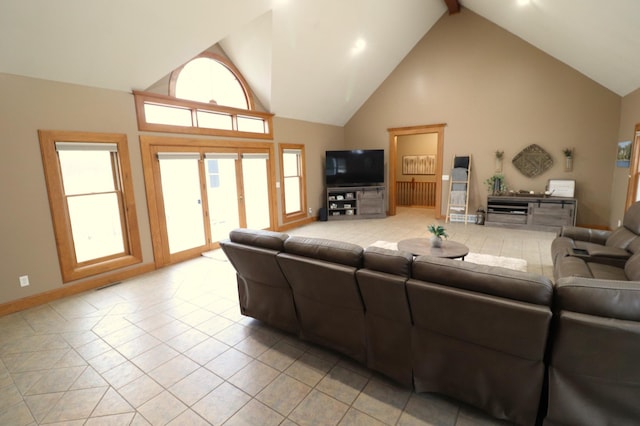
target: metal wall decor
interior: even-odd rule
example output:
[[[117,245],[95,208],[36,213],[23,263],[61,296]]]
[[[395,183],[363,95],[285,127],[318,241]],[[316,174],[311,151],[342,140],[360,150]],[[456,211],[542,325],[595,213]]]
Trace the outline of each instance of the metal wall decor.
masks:
[[[513,157],[512,163],[516,169],[520,171],[524,175],[530,178],[540,175],[552,167],[553,163],[552,157],[541,147],[535,144],[531,144]]]

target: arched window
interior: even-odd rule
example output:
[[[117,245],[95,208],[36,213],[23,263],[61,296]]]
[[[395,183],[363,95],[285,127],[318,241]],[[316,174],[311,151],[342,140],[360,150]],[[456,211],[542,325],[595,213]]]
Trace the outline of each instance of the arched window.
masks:
[[[253,101],[246,83],[237,69],[231,63],[221,56],[208,52],[202,54],[174,71],[171,76],[170,87],[170,95],[177,98],[248,110],[253,110]]]

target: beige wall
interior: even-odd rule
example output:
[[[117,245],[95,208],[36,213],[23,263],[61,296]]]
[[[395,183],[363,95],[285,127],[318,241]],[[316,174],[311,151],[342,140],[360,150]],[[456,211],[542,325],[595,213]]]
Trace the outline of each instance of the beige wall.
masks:
[[[505,150],[503,173],[511,189],[543,191],[548,179],[576,179],[576,196],[579,200],[578,224],[608,225],[610,195],[615,154],[613,147],[618,137],[621,98],[583,75],[467,9],[458,14],[444,16],[407,56],[345,126],[345,140],[349,146],[383,147],[388,150],[388,128],[445,123],[443,173],[447,175],[453,155],[472,154],[470,212],[486,203],[487,190],[482,182],[494,173],[494,151]],[[525,177],[513,167],[511,160],[519,151],[533,143],[538,144],[550,153],[554,160],[553,168],[540,176],[532,179]],[[562,150],[566,147],[576,148],[573,172],[564,172]]]
[[[640,88],[622,99],[619,133],[618,134],[618,141],[634,141],[634,131],[636,124],[640,124]],[[618,226],[618,222],[622,220],[624,213],[626,200],[626,196],[630,170],[629,168],[614,168],[613,175],[613,182],[611,194],[611,213],[609,225],[612,229]]]
[[[37,129],[125,133],[128,139],[137,212],[140,228],[144,263],[153,264],[153,257],[136,118],[133,97],[130,93],[105,90],[9,75],[0,73],[0,138],[2,149],[0,160],[1,198],[0,221],[1,251],[0,256],[0,304],[58,289],[63,287],[59,266],[39,146]],[[343,128],[278,118],[274,119],[274,142],[302,143],[306,146],[309,204],[315,215],[323,203],[323,159],[325,149],[338,149],[344,145]],[[21,289],[18,280],[19,275],[29,275],[31,285]],[[279,214],[278,223],[283,223]]]
[[[0,256],[0,304],[58,288],[62,285],[37,133],[38,129],[123,133],[127,134],[143,253],[143,263],[153,263],[148,217],[147,213],[135,112],[132,94],[89,88],[80,86],[0,74],[0,139],[3,153],[0,157],[0,197],[2,204],[0,225],[2,229],[2,252]],[[22,289],[18,282],[19,275],[29,275],[31,285]]]

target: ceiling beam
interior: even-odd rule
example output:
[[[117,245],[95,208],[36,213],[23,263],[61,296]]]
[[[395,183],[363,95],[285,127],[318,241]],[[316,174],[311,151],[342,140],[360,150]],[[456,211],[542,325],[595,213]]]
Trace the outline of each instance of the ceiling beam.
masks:
[[[460,5],[458,1],[459,0],[444,0],[449,12],[449,16],[450,15],[461,12],[460,11]]]

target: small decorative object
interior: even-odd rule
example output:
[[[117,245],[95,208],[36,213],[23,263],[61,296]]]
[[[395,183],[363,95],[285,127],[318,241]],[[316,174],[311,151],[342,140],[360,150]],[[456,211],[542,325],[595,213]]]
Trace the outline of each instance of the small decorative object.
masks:
[[[566,172],[570,172],[572,171],[573,163],[573,149],[571,148],[566,148],[562,151],[565,157],[565,170]]]
[[[433,235],[431,238],[431,243],[432,247],[436,247],[437,248],[442,246],[442,238],[447,238],[448,236],[444,227],[440,225],[433,224],[428,226],[428,231]]]
[[[483,225],[485,224],[486,212],[483,208],[478,208],[476,212],[476,217],[475,224],[479,225]]]
[[[501,173],[502,171],[503,161],[504,151],[496,150],[495,153],[495,172],[497,173]]]
[[[516,155],[512,160],[514,167],[527,177],[532,178],[541,174],[551,168],[553,164],[553,160],[549,154],[541,147],[535,144],[531,144]]]
[[[507,187],[505,181],[504,175],[500,174],[495,174],[487,179],[483,182],[486,184],[491,195],[501,195],[507,191]]]

